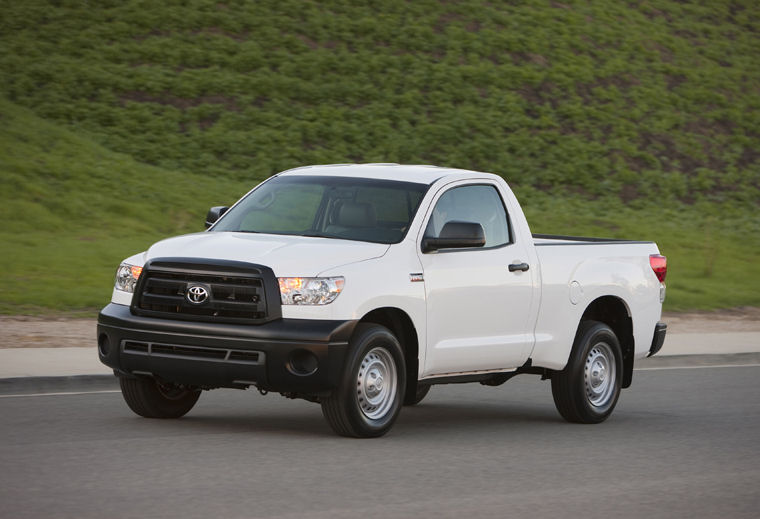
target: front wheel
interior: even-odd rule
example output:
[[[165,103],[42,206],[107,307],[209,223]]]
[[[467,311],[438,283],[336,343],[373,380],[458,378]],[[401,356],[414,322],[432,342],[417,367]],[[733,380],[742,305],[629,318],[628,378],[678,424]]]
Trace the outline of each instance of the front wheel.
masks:
[[[178,418],[183,416],[192,409],[199,398],[201,390],[195,389],[188,389],[168,383],[163,382],[150,378],[131,378],[119,376],[121,391],[124,399],[131,410],[140,416],[148,418]]]
[[[365,437],[377,437],[383,435],[391,428],[397,417],[402,405],[406,382],[404,356],[399,342],[389,330],[381,326],[367,323],[358,324],[350,343],[350,350],[343,375],[337,389],[321,403],[323,414],[334,431],[342,436]]]
[[[579,423],[598,423],[604,421],[612,412],[620,395],[622,372],[622,355],[618,339],[612,329],[604,323],[593,321],[584,321],[579,328],[569,361],[565,369],[553,375],[551,381],[553,398],[558,411],[567,421]]]

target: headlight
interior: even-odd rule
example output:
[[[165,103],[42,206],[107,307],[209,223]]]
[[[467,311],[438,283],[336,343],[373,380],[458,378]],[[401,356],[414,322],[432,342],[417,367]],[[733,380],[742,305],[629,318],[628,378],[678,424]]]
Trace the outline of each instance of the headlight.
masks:
[[[279,285],[281,296],[281,303],[284,305],[325,305],[330,303],[337,298],[343,289],[345,282],[344,277],[314,278],[289,277],[287,278],[278,278]]]
[[[122,263],[117,270],[115,282],[115,289],[132,293],[139,277],[144,267],[129,265],[131,264]]]

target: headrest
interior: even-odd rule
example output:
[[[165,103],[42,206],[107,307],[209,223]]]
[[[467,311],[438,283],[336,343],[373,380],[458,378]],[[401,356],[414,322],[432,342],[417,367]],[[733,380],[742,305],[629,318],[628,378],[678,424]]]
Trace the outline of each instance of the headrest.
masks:
[[[358,203],[350,201],[343,201],[337,209],[337,217],[334,224],[345,227],[375,227],[377,220],[375,208],[371,203]]]

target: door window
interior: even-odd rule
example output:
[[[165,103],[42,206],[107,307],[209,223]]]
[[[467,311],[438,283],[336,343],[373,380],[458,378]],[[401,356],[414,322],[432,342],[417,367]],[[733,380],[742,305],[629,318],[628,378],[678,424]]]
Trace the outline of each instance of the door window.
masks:
[[[479,223],[483,228],[486,240],[484,248],[490,248],[502,246],[511,242],[511,236],[508,218],[503,202],[495,187],[491,185],[467,185],[453,188],[444,193],[438,200],[431,214],[425,233],[425,237],[438,237],[443,227],[447,222],[453,221]]]

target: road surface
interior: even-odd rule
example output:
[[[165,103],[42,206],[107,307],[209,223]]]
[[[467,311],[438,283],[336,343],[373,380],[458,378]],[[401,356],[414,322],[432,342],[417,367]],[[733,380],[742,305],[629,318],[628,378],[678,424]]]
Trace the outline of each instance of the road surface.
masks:
[[[383,438],[368,441],[336,437],[324,422],[318,405],[250,391],[220,390],[204,393],[195,409],[183,419],[171,421],[139,419],[128,410],[119,393],[106,392],[36,396],[0,396],[0,518],[49,517],[318,518],[395,517],[649,517],[756,517],[760,508],[760,366],[636,371],[632,388],[624,392],[613,416],[601,425],[574,425],[563,422],[553,407],[549,384],[531,376],[520,376],[495,389],[474,384],[433,387],[427,399],[417,408],[405,408],[393,430]]]

